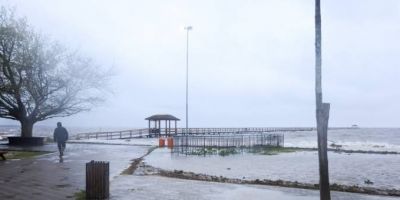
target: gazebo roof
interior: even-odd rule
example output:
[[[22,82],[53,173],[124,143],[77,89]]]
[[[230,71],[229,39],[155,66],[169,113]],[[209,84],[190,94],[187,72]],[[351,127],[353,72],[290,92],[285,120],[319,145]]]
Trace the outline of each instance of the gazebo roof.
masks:
[[[145,120],[155,121],[164,120],[172,120],[179,121],[180,119],[172,115],[168,114],[155,114],[157,115],[153,115],[149,117],[145,118]]]

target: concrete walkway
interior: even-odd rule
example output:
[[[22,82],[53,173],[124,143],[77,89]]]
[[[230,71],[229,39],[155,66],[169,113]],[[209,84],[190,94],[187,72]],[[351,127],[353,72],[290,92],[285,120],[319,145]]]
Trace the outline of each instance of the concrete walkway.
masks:
[[[140,157],[147,152],[148,147],[140,146],[113,145],[73,144],[67,144],[67,148],[65,154],[63,163],[59,163],[58,153],[52,153],[29,159],[0,161],[0,199],[19,199],[23,200],[27,199],[34,200],[53,199],[51,200],[62,199],[73,199],[73,194],[85,189],[85,164],[91,160],[104,161],[110,161],[110,173],[111,181],[129,166],[131,159]],[[56,145],[46,145],[42,147],[33,149],[43,151],[56,150]]]
[[[129,200],[133,199],[148,200],[175,200],[179,199],[186,200],[273,200],[319,200],[319,190],[311,190],[270,186],[233,184],[198,181],[178,179],[154,176],[120,175],[111,183],[111,199],[120,200]],[[390,197],[369,195],[350,193],[336,192],[332,192],[332,200],[394,200],[399,198]]]
[[[298,200],[319,199],[319,193],[315,190],[310,190],[265,186],[231,184],[186,180],[177,179],[154,176],[120,175],[123,170],[129,166],[132,159],[140,157],[146,153],[150,146],[107,145],[87,144],[67,144],[67,148],[65,154],[63,163],[59,162],[58,153],[52,153],[44,155],[31,159],[0,161],[0,199],[14,200],[73,199],[73,194],[85,189],[85,164],[91,160],[104,161],[110,161],[110,167],[111,185],[110,187],[111,199],[138,199],[149,200],[168,199],[172,200],[181,199],[191,199],[204,200],[213,199],[217,200],[232,199],[245,199],[249,200],[266,199]],[[333,199],[345,200],[376,200],[380,199],[391,200],[395,198],[347,193],[333,192],[332,195]],[[37,147],[29,150],[43,151],[56,150],[56,145],[46,145],[42,147]],[[0,145],[3,149],[8,146]]]

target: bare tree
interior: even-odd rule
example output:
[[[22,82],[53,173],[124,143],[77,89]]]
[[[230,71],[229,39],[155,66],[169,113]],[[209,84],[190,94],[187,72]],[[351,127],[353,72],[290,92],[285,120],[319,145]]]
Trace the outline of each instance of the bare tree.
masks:
[[[329,103],[323,103],[322,96],[322,80],[321,69],[322,63],[321,40],[321,17],[320,0],[315,0],[315,32],[316,38],[315,42],[316,60],[316,74],[315,72],[316,79],[315,83],[316,101],[316,114],[317,124],[318,144],[319,166],[320,179],[319,183],[320,187],[320,200],[330,200],[330,192],[329,175],[328,166],[327,143],[327,135],[329,115],[330,105]]]
[[[69,51],[61,45],[56,42],[52,41],[30,28],[25,19],[21,18],[15,19],[13,11],[2,7],[0,11],[0,117],[20,121],[21,125],[21,137],[32,137],[32,132],[33,126],[36,122],[56,117],[66,117],[80,112],[89,110],[90,108],[103,100],[102,96],[104,93],[103,87],[107,80],[107,74],[97,66],[93,64],[91,60],[80,56],[75,52]]]

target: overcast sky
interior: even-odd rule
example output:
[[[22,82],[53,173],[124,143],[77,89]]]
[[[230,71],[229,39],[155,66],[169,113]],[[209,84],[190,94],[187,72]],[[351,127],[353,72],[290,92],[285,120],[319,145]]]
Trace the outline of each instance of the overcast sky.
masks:
[[[186,25],[192,25],[194,30],[190,32],[189,57],[189,127],[226,127],[315,126],[314,64],[314,0],[193,0],[189,1],[165,0],[102,0],[0,0],[0,4],[16,7],[18,15],[27,17],[30,24],[37,30],[73,49],[77,49],[84,55],[91,57],[104,67],[114,66],[114,74],[110,87],[113,91],[105,103],[89,112],[66,118],[50,120],[39,124],[51,125],[60,120],[67,126],[112,127],[147,127],[145,117],[159,113],[170,113],[183,120],[178,125],[185,126],[185,94],[186,32],[182,29]],[[330,126],[348,126],[355,124],[365,127],[400,127],[400,97],[400,0],[322,0],[323,93],[325,102],[331,103]],[[0,119],[0,124],[13,124],[10,120]]]

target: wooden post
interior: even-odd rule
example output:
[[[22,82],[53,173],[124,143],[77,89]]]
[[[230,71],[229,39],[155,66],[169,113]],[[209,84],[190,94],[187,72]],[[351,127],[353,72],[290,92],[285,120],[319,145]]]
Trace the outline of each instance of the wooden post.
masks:
[[[177,135],[177,120],[175,120],[175,132]]]
[[[169,135],[171,135],[171,120],[168,120],[169,125],[168,128],[169,126],[168,131]]]
[[[150,136],[151,134],[151,120],[148,120],[148,132]]]
[[[323,103],[322,94],[322,59],[321,40],[322,36],[321,29],[321,17],[320,0],[315,0],[315,51],[316,55],[315,66],[315,83],[316,105],[317,131],[318,139],[319,170],[320,178],[319,184],[320,186],[320,200],[330,200],[330,189],[328,164],[327,145],[327,136],[328,124],[329,116],[330,104],[326,103]]]
[[[318,115],[317,120],[318,144],[319,165],[320,181],[319,180],[320,185],[320,196],[321,200],[330,200],[330,194],[329,173],[327,149],[327,134],[329,117],[330,105],[329,103],[323,103],[322,108],[317,111]]]
[[[86,199],[108,199],[109,197],[109,162],[97,161],[93,161],[86,163]]]
[[[167,130],[168,132],[167,124],[167,120],[165,120],[165,136],[167,136]]]
[[[160,138],[161,136],[161,120],[158,120],[158,132]]]

